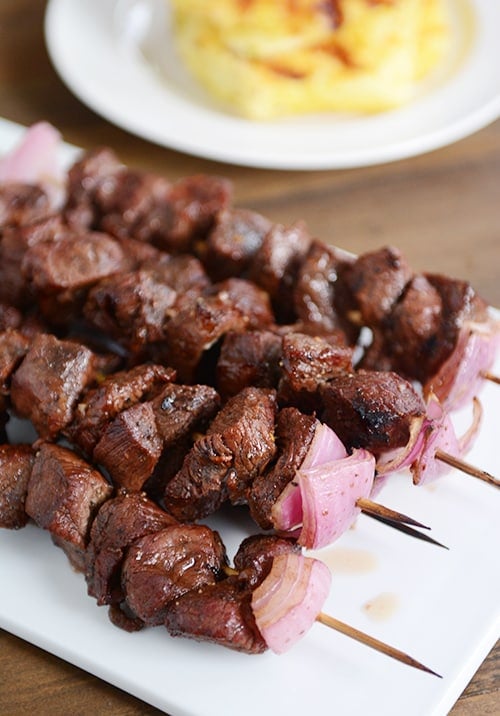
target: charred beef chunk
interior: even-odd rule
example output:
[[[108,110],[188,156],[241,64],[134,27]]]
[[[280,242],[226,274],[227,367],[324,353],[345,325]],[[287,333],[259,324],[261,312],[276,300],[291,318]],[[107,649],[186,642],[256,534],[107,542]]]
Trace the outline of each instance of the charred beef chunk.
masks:
[[[156,422],[164,447],[171,447],[180,442],[183,443],[194,430],[204,429],[207,423],[216,413],[220,406],[220,398],[218,394],[212,387],[203,385],[187,385],[171,384],[166,386],[152,402]]]
[[[207,239],[204,249],[204,262],[213,280],[218,281],[243,274],[248,268],[254,255],[260,247],[265,236],[272,227],[270,220],[255,212],[245,209],[227,209],[218,213],[214,226]]]
[[[343,443],[349,447],[363,447],[378,455],[383,451],[403,446],[408,442],[412,420],[425,414],[425,405],[410,383],[393,372],[382,372],[361,370],[355,373],[340,374],[320,387],[324,407],[321,419],[335,431]]]
[[[250,270],[250,278],[262,288],[270,294],[274,310],[279,322],[284,323],[290,322],[296,319],[294,310],[293,291],[299,269],[310,247],[312,240],[304,224],[299,222],[288,228],[281,225],[274,225],[266,235],[261,246],[254,256]]]
[[[63,211],[65,219],[71,226],[86,228],[97,228],[101,213],[96,200],[96,193],[104,195],[108,192],[113,192],[115,175],[124,171],[125,169],[111,149],[105,148],[97,148],[86,153],[69,169],[67,185],[67,201]]]
[[[187,254],[171,255],[159,250],[155,259],[147,259],[141,263],[141,268],[150,273],[155,280],[169,287],[185,298],[195,298],[202,294],[210,285],[210,281],[200,261],[195,257]]]
[[[90,287],[102,279],[115,274],[127,268],[128,262],[118,242],[104,234],[96,232],[88,232],[74,235],[67,234],[56,241],[40,242],[27,250],[22,261],[21,270],[35,294],[43,315],[55,325],[66,325],[79,318],[86,294]]]
[[[282,340],[280,336],[268,330],[253,330],[242,333],[230,332],[224,337],[216,368],[216,385],[224,399],[235,395],[246,387],[277,388],[280,374],[280,364],[282,349]]]
[[[102,505],[92,524],[85,560],[86,564],[85,572],[89,596],[96,597],[98,605],[111,604],[119,604],[124,598],[121,586],[121,567],[127,548],[134,542],[145,535],[154,533],[176,523],[175,519],[157,506],[143,494],[120,492],[117,497],[109,500]]]
[[[137,404],[121,412],[107,428],[94,449],[93,457],[96,462],[104,467],[109,474],[114,485],[132,491],[139,491],[152,473],[162,453],[162,441],[157,430],[154,413],[151,403],[147,402]]]
[[[295,313],[298,319],[305,325],[309,327],[309,332],[314,332],[318,334],[332,333],[342,328],[342,321],[335,308],[335,286],[337,281],[338,269],[343,260],[335,249],[319,241],[313,241],[307,254],[298,271],[293,291]]]
[[[166,609],[169,602],[192,590],[196,591],[208,584],[214,584],[224,575],[223,568],[227,563],[225,549],[218,533],[203,525],[172,525],[153,534],[149,534],[134,542],[129,548],[122,567],[122,586],[128,608],[148,625],[159,625],[164,621]]]
[[[7,394],[9,390],[10,378],[28,351],[31,343],[28,337],[18,330],[10,329],[0,332],[0,393]]]
[[[428,373],[429,367],[433,364],[436,351],[440,352],[440,329],[443,308],[442,301],[438,292],[424,276],[416,276],[408,282],[403,294],[385,321],[384,332],[384,348],[383,353],[388,354],[393,370],[410,378],[422,381]]]
[[[170,635],[193,638],[198,641],[204,641],[219,644],[234,650],[250,654],[261,654],[268,648],[257,627],[251,606],[252,592],[233,580],[227,579],[212,585],[208,585],[189,592],[168,604],[166,610],[165,625]]]
[[[323,383],[339,373],[352,370],[352,349],[348,348],[343,345],[333,345],[326,337],[310,336],[300,333],[288,333],[283,337],[282,352],[282,376],[279,384],[278,393],[279,402],[283,405],[290,404],[295,405],[305,412],[311,412],[320,409],[320,402],[318,394],[318,387]]]
[[[28,492],[25,506],[26,512],[38,526],[49,531],[54,542],[64,550],[74,568],[79,571],[85,571],[85,550],[89,540],[92,521],[102,503],[111,496],[112,488],[101,474],[71,451],[63,447],[49,443],[43,443],[36,454],[28,486]]]
[[[141,239],[145,238],[164,250],[179,253],[189,252],[193,249],[196,241],[204,239],[212,228],[216,215],[230,205],[232,198],[232,183],[223,177],[200,175],[195,175],[178,180],[174,183],[170,192],[168,205],[157,205],[156,210],[150,217],[146,217],[142,225],[137,232],[137,237]]]
[[[141,353],[149,343],[164,340],[168,314],[177,299],[177,292],[156,280],[150,271],[139,270],[132,272],[112,276],[99,282],[88,294],[83,311],[88,324],[114,339],[131,353]]]
[[[41,242],[46,242],[58,239],[63,232],[68,230],[63,224],[59,215],[51,215],[34,223],[17,227],[11,227],[4,229],[0,244],[0,299],[4,300],[13,305],[25,308],[33,301],[34,293],[27,279],[21,271],[22,261],[27,250]]]
[[[249,387],[229,400],[211,424],[205,436],[196,441],[184,460],[182,468],[166,486],[164,500],[166,508],[179,519],[189,521],[204,517],[218,509],[228,497],[236,504],[245,502],[248,486],[273,458],[275,451],[274,437],[275,395],[273,391]]]
[[[412,274],[411,269],[398,249],[391,247],[385,247],[376,251],[363,254],[352,263],[347,263],[339,268],[339,277],[337,285],[336,302],[339,311],[351,319],[354,324],[375,327],[380,326],[402,293]]]
[[[256,523],[265,530],[273,528],[272,515],[272,509],[278,497],[289,483],[293,480],[305,457],[314,436],[317,422],[314,417],[302,414],[298,409],[292,407],[283,409],[279,412],[276,423],[276,433],[277,459],[268,470],[256,476],[249,490],[248,499],[251,514]]]
[[[7,183],[0,186],[0,234],[5,227],[14,226],[20,226],[32,223],[41,219],[46,216],[51,212],[49,199],[47,195],[41,187],[34,185],[18,183]]]
[[[29,445],[17,444],[19,445],[0,445],[0,527],[12,529],[19,529],[27,523],[28,519],[25,509],[25,502],[35,454],[33,448]]]
[[[229,297],[233,304],[241,313],[245,318],[247,322],[247,328],[250,330],[267,328],[275,323],[274,315],[271,306],[268,294],[252,282],[244,279],[236,278],[231,278],[215,285],[214,290],[219,293],[223,293]]]
[[[193,302],[189,302],[170,318],[165,327],[166,341],[166,362],[174,367],[177,371],[179,380],[186,383],[195,382],[209,382],[201,380],[197,373],[202,357],[229,331],[233,330],[240,331],[245,330],[248,320],[234,304],[227,292],[222,291],[213,296],[201,297]]]
[[[88,348],[70,341],[62,341],[50,334],[39,334],[34,338],[30,348],[20,366],[12,376],[11,387],[11,399],[13,407],[18,415],[31,420],[40,437],[52,441],[71,422],[75,408],[81,393],[94,377],[94,355]]]
[[[239,547],[234,559],[234,564],[239,573],[238,580],[253,590],[267,577],[271,569],[273,558],[282,554],[300,553],[301,549],[295,540],[271,535],[254,535],[244,539]]]
[[[74,413],[73,421],[65,430],[66,436],[82,450],[87,456],[92,456],[94,448],[107,427],[120,412],[134,405],[142,400],[152,397],[167,383],[175,379],[175,371],[167,367],[153,364],[143,364],[126,371],[121,371],[109,376],[97,387],[89,389],[82,395]]]

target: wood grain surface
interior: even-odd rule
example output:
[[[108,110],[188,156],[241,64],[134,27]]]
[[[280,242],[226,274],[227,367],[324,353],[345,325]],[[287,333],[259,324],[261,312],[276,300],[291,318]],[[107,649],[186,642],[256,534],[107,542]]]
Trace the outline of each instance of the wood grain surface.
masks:
[[[43,39],[43,17],[46,3],[41,0],[0,0],[0,116],[28,125],[43,118],[60,128],[66,141],[88,148],[104,144],[112,146],[124,162],[140,168],[154,170],[174,178],[199,172],[223,174],[234,181],[237,205],[251,208],[285,224],[302,217],[315,235],[357,253],[387,244],[399,246],[415,269],[433,270],[468,279],[491,304],[500,306],[500,121],[452,146],[419,157],[381,166],[344,171],[286,172],[240,168],[192,157],[152,145],[109,124],[80,103],[62,83],[49,62]],[[152,715],[161,712],[7,633],[0,631],[0,716],[15,716],[28,713],[56,716],[79,715],[119,716]],[[500,714],[500,649],[498,645],[487,658],[451,712],[452,716],[483,716]]]

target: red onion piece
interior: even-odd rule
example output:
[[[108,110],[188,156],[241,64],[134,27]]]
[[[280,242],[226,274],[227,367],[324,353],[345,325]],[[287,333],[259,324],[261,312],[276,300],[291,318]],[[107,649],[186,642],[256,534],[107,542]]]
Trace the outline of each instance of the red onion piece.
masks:
[[[361,511],[357,504],[358,499],[370,497],[375,474],[375,457],[364,449],[353,450],[352,455],[342,459],[333,461],[308,470],[300,470],[297,475],[302,498],[303,513],[302,528],[298,542],[303,546],[312,549],[320,548],[330,544],[348,529]]]
[[[450,356],[443,364],[436,374],[424,387],[425,396],[434,394],[442,403],[447,410],[455,410],[467,404],[479,391],[483,380],[482,373],[491,369],[494,362],[496,353],[500,346],[500,323],[493,319],[481,323],[467,322],[460,330],[456,345]]]
[[[327,462],[345,457],[347,453],[343,444],[331,428],[317,421],[314,436],[301,466],[301,470],[316,467]],[[272,518],[275,529],[288,531],[302,524],[302,498],[298,483],[294,478],[285,488],[272,508]]]
[[[46,122],[38,122],[26,130],[19,145],[2,158],[0,162],[0,183],[15,182],[29,184],[39,184],[45,189],[55,207],[61,203],[63,196],[64,174],[58,158],[61,140],[61,135],[53,126]]]
[[[412,419],[410,427],[410,435],[407,444],[401,448],[398,448],[394,450],[388,451],[380,456],[377,462],[377,471],[378,475],[385,475],[405,468],[411,465],[421,450],[423,441],[423,437],[424,417],[416,417]]]
[[[319,614],[330,590],[331,582],[331,575],[326,565],[321,561],[295,553],[287,553],[275,557],[269,574],[253,593],[251,604],[257,626],[268,647],[277,654],[283,653],[289,649],[307,633]]]

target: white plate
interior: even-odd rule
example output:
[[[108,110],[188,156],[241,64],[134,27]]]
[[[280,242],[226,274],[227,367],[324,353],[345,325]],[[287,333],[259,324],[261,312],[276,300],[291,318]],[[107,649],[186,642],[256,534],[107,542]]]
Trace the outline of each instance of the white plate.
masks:
[[[302,169],[346,168],[386,162],[419,154],[456,141],[485,126],[500,115],[500,45],[497,31],[500,26],[500,3],[489,0],[454,0],[455,26],[455,47],[447,67],[423,88],[417,99],[404,108],[370,117],[346,117],[327,115],[265,123],[250,122],[220,111],[196,86],[185,73],[172,47],[167,27],[166,0],[49,0],[46,18],[46,41],[52,61],[64,81],[82,101],[115,124],[156,143],[192,154],[237,164],[269,168]],[[473,8],[463,9],[466,1]]]
[[[413,488],[407,475],[395,476],[382,491],[382,501],[431,525],[435,537],[450,547],[448,551],[408,538],[362,515],[353,529],[320,555],[334,570],[333,588],[324,611],[408,652],[444,676],[442,680],[406,667],[318,624],[286,655],[246,656],[217,646],[170,638],[161,627],[129,635],[110,624],[106,611],[87,596],[84,578],[71,570],[64,554],[52,545],[48,533],[31,526],[19,531],[0,530],[0,626],[175,716],[209,716],[284,713],[290,716],[331,712],[347,716],[445,716],[497,639],[500,632],[499,493],[492,487],[454,471],[429,488]],[[486,382],[483,389],[484,425],[469,460],[496,475],[500,473],[497,424],[500,405],[500,387]],[[220,530],[231,557],[243,537],[256,531],[251,521],[232,510],[210,521]],[[20,137],[21,127],[0,120],[0,153]],[[373,620],[379,609],[366,610],[369,602],[390,607],[385,619]],[[65,146],[64,161],[72,161],[77,150]],[[469,416],[461,415],[457,421],[463,426]],[[500,375],[500,356],[494,369]]]

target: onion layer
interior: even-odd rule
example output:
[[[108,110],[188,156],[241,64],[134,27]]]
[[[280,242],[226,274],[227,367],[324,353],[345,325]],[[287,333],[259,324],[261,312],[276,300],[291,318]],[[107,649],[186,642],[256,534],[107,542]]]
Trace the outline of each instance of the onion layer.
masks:
[[[275,557],[269,574],[253,593],[251,604],[257,626],[268,647],[277,654],[283,653],[292,647],[310,628],[316,619],[328,595],[331,584],[331,575],[326,565],[318,560],[294,553],[287,553]]]

